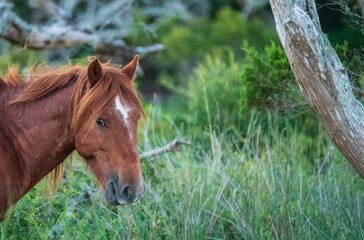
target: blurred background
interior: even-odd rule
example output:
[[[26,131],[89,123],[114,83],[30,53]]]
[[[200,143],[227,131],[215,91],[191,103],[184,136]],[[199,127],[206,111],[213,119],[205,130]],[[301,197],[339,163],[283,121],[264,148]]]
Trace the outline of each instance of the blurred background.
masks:
[[[138,53],[141,57],[136,82],[147,116],[139,125],[138,140],[140,153],[161,146],[175,138],[193,143],[175,152],[155,158],[142,160],[142,169],[149,189],[138,205],[118,208],[107,205],[93,175],[85,169],[84,160],[74,161],[71,167],[67,158],[63,182],[59,186],[56,194],[44,194],[45,180],[19,202],[10,218],[0,225],[0,239],[46,239],[50,238],[87,239],[331,239],[364,239],[364,191],[364,183],[332,143],[308,106],[295,80],[275,30],[274,20],[267,0],[21,0],[8,1],[0,0],[0,76],[5,76],[9,66],[16,66],[26,76],[31,66],[43,63],[55,67],[70,64],[88,64],[87,56],[97,55],[102,61],[112,60],[116,64],[126,64]],[[361,0],[320,0],[316,2],[322,28],[348,71],[356,97],[363,101],[363,55],[364,37],[363,4]]]

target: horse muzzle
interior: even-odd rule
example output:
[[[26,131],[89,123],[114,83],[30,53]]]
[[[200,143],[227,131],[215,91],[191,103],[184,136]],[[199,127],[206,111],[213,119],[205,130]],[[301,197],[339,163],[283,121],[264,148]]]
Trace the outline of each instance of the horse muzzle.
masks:
[[[126,182],[124,183],[120,183],[117,175],[116,174],[112,174],[108,179],[106,187],[105,196],[106,201],[110,204],[114,206],[116,206],[126,204],[130,205],[131,204],[135,204],[143,195],[145,191],[146,187],[146,186],[144,181],[142,177],[141,180],[136,183],[130,183]]]

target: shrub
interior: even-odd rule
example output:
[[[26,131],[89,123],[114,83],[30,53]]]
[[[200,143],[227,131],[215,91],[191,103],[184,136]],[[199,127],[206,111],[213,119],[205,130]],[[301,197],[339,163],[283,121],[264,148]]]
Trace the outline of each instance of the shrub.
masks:
[[[285,53],[282,47],[278,46],[272,41],[270,46],[265,47],[265,54],[261,55],[253,48],[244,49],[247,54],[247,60],[244,67],[243,72],[240,78],[242,87],[240,101],[242,112],[252,108],[285,111],[287,110],[302,111],[305,104],[303,96],[295,80]]]
[[[177,18],[173,18],[160,24],[157,34],[160,38],[160,42],[165,45],[166,49],[158,54],[153,62],[153,66],[165,76],[167,75],[171,76],[168,80],[178,85],[184,85],[186,75],[190,73],[192,68],[208,54],[215,56],[223,56],[228,49],[238,53],[244,42],[253,42],[258,49],[263,49],[266,43],[271,39],[277,39],[275,31],[267,27],[265,23],[259,19],[254,19],[247,21],[241,12],[226,8],[217,12],[216,18],[211,20],[205,17],[195,18],[187,22],[182,21]]]
[[[323,136],[322,126],[308,107],[291,70],[287,57],[282,47],[276,45],[272,40],[271,45],[266,47],[264,53],[260,54],[253,48],[246,48],[244,49],[247,54],[240,79],[241,88],[240,101],[240,107],[241,117],[244,118],[245,113],[254,109],[261,112],[263,122],[266,117],[275,119],[281,131],[300,132],[299,136],[302,153],[307,156],[322,157],[327,151],[327,147],[330,141],[328,137]],[[313,140],[318,138],[323,140],[323,144],[316,144]],[[269,126],[265,126],[261,131],[265,132],[269,131]]]
[[[198,64],[191,75],[186,77],[186,87],[179,88],[172,85],[170,86],[177,95],[173,100],[168,101],[167,111],[173,112],[177,125],[183,123],[191,127],[204,131],[215,130],[219,132],[223,131],[227,131],[232,128],[237,129],[240,121],[239,113],[239,102],[238,102],[240,91],[239,75],[242,69],[242,64],[235,60],[232,51],[225,58],[209,55],[205,57],[204,61]]]

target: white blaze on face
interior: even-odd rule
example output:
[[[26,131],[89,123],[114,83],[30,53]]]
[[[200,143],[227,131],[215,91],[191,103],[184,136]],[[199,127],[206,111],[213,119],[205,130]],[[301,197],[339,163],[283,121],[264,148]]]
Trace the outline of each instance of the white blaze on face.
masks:
[[[127,124],[128,124],[128,110],[130,110],[123,107],[125,106],[123,106],[119,97],[118,95],[115,100],[116,108],[122,115],[123,117],[124,122]]]
[[[133,138],[128,119],[129,117],[128,112],[130,112],[131,108],[127,107],[129,106],[124,107],[119,96],[118,95],[115,99],[115,107],[118,112],[122,115],[123,119],[123,120],[128,131],[129,136],[131,139]]]

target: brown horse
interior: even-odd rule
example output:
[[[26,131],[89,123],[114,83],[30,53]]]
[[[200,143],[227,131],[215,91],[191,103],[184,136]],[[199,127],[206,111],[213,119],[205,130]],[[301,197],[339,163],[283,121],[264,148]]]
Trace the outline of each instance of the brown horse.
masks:
[[[74,66],[66,70],[50,70],[43,74],[38,70],[30,75],[28,83],[24,82],[16,70],[10,68],[4,82],[0,78],[0,112],[1,116],[0,131],[0,219],[5,217],[5,213],[9,206],[13,205],[44,177],[63,162],[66,157],[76,149],[96,176],[100,184],[105,190],[105,197],[107,202],[114,205],[135,203],[143,194],[145,190],[145,183],[141,172],[140,161],[137,151],[137,126],[140,116],[144,114],[141,104],[138,99],[133,82],[138,64],[138,55],[130,63],[123,68],[107,63],[102,64],[96,59],[91,62],[88,67]]]

